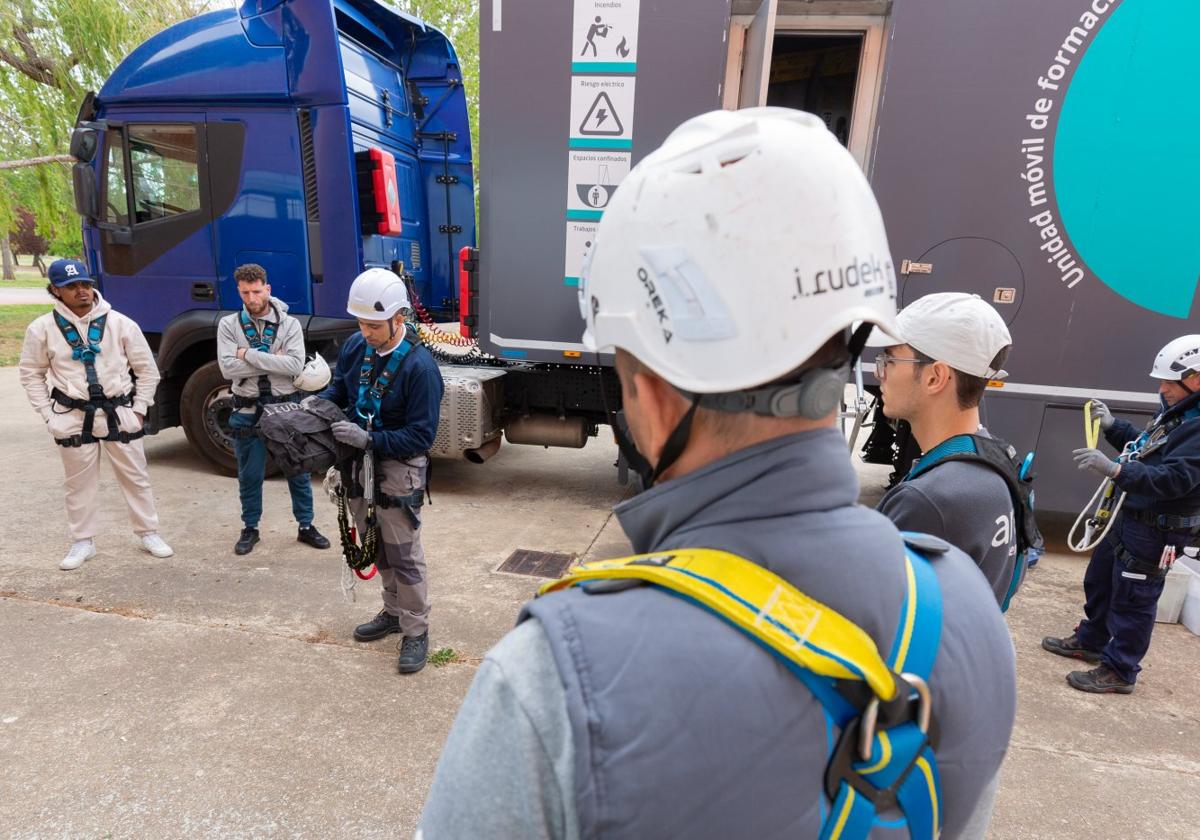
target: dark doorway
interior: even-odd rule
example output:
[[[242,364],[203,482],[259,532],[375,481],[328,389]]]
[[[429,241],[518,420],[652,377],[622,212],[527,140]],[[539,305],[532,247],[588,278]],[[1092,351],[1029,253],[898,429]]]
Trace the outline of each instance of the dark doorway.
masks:
[[[862,35],[780,33],[774,39],[767,99],[767,105],[792,108],[807,111],[820,117],[844,146],[848,144],[863,41]]]

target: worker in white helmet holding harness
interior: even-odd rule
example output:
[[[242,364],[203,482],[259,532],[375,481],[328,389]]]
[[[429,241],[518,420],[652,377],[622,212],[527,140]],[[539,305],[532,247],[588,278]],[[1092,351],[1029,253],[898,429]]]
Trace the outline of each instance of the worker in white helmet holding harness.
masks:
[[[1091,670],[1070,672],[1066,679],[1073,688],[1092,693],[1132,693],[1154,630],[1157,603],[1173,560],[1185,547],[1200,545],[1200,333],[1171,340],[1157,355],[1149,375],[1158,382],[1161,410],[1143,432],[1115,416],[1103,402],[1092,399],[1092,410],[1109,442],[1121,455],[1115,460],[1095,447],[1077,449],[1073,454],[1079,468],[1110,479],[1125,496],[1112,527],[1093,552],[1084,578],[1085,617],[1069,637],[1044,637],[1041,647],[1053,653],[1097,665]]]
[[[143,443],[145,415],[154,401],[160,375],[146,339],[136,323],[112,309],[99,293],[85,263],[72,259],[59,259],[49,266],[47,288],[56,301],[52,311],[34,320],[27,328],[19,365],[20,381],[33,408],[40,414],[56,443],[64,465],[67,525],[74,543],[58,566],[64,570],[75,570],[97,554],[94,539],[99,523],[98,499],[101,449],[110,461],[142,549],[159,558],[173,556],[173,551],[158,533],[158,516],[149,477]]]
[[[371,555],[362,559],[368,567],[373,562],[381,578],[384,606],[375,618],[355,628],[354,639],[371,642],[393,633],[403,633],[398,664],[399,673],[414,673],[424,667],[427,658],[429,605],[425,559],[421,542],[421,510],[426,490],[430,449],[435,439],[444,385],[439,368],[407,319],[411,313],[408,293],[402,278],[383,268],[369,268],[358,276],[351,287],[346,311],[358,321],[359,331],[342,346],[332,381],[319,396],[346,410],[349,420],[334,423],[331,430],[338,441],[363,452],[352,469],[342,476],[357,528],[356,535],[340,534],[348,561],[357,547],[350,542],[360,536]]]
[[[851,366],[873,324],[894,335],[896,281],[879,210],[863,173],[819,119],[799,111],[759,108],[706,114],[683,123],[620,184],[600,223],[579,286],[586,345],[615,356],[631,439],[622,446],[647,491],[617,506],[616,515],[639,557],[585,564],[526,605],[519,624],[484,659],[446,742],[417,833],[425,840],[455,837],[878,837],[877,818],[919,838],[984,836],[971,818],[1005,755],[1015,711],[1014,653],[988,584],[969,557],[935,537],[904,538],[884,516],[858,504],[858,482],[836,419]]]

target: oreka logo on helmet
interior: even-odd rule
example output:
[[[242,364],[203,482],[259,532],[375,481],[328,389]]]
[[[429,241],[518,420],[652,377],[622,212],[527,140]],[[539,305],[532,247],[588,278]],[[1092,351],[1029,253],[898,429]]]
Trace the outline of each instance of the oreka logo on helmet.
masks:
[[[655,285],[644,267],[638,267],[637,274],[649,298],[649,305],[654,309],[663,333],[664,342],[669,344],[674,333],[665,325],[671,320],[666,311],[665,305]]]

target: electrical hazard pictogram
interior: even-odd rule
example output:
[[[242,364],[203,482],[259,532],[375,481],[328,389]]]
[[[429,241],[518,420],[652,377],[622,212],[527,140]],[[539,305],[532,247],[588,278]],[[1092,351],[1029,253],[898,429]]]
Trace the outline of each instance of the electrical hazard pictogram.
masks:
[[[579,127],[578,131],[581,136],[620,136],[624,134],[624,128],[611,99],[606,92],[601,91],[596,97]]]

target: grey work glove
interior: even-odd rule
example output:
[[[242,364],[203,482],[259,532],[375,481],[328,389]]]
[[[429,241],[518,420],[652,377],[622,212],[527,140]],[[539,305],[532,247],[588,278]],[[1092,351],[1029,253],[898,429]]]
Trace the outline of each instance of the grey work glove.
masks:
[[[1079,470],[1089,470],[1113,479],[1119,473],[1120,464],[1112,460],[1098,449],[1090,448],[1081,448],[1073,451],[1073,456]]]
[[[1101,430],[1107,430],[1115,423],[1115,418],[1105,403],[1096,399],[1091,399],[1091,410],[1093,418],[1099,419]]]
[[[371,443],[371,437],[369,432],[356,424],[349,421],[336,421],[330,427],[334,438],[339,442],[352,447],[365,450],[369,448]]]

